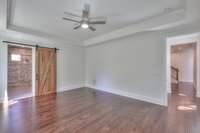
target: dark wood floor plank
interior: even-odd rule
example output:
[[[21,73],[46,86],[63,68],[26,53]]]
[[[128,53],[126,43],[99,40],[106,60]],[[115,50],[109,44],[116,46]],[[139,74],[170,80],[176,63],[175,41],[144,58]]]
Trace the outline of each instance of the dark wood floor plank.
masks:
[[[173,93],[169,97],[169,108],[132,99],[111,94],[87,88],[82,88],[65,92],[38,97],[20,100],[7,108],[0,107],[0,133],[200,133],[200,109],[198,105],[200,105],[200,100],[194,97],[194,92],[192,89],[191,85],[185,84],[180,84],[178,88],[174,89]],[[180,105],[186,106],[189,105],[197,105],[197,110],[177,110]]]

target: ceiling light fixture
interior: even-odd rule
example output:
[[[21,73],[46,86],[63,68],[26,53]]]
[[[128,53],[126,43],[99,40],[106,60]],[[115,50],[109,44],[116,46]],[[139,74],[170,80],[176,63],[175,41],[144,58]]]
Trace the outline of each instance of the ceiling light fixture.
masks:
[[[90,28],[88,27],[90,26],[86,23],[82,23],[84,24],[81,24],[81,27],[84,29]]]
[[[63,19],[69,21],[74,22],[76,23],[76,27],[72,28],[75,30],[80,29],[78,28],[88,29],[92,31],[96,31],[96,27],[95,29],[94,25],[102,25],[106,24],[106,20],[106,18],[104,18],[105,20],[100,20],[103,18],[101,17],[90,17],[90,5],[86,4],[85,5],[83,11],[82,9],[82,13],[81,15],[77,15],[69,12],[63,12],[67,15],[68,15],[67,17],[63,17]]]

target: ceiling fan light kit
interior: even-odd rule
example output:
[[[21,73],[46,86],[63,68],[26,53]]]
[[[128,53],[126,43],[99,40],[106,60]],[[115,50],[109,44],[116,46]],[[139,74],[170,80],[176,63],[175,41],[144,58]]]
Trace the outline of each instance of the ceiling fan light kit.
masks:
[[[86,23],[82,23],[81,26],[83,29],[88,29],[89,27],[90,26]]]
[[[77,15],[72,13],[66,12],[64,13],[69,16],[71,17],[63,17],[63,20],[65,20],[77,23],[79,24],[78,26],[74,27],[74,30],[76,30],[80,28],[87,29],[89,28],[91,31],[96,31],[96,29],[92,26],[97,25],[102,25],[106,24],[106,21],[104,20],[99,21],[95,21],[91,20],[94,19],[90,17],[90,5],[87,4],[86,3],[82,12],[82,16]],[[72,17],[74,18],[78,18],[81,20],[72,19]],[[95,19],[99,19],[97,18],[99,17],[95,18]]]

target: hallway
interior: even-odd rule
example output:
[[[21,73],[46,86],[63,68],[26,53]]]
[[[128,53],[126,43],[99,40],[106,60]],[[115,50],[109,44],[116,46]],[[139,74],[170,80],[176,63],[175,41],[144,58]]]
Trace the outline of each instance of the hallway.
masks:
[[[170,106],[171,108],[171,105],[177,105],[175,106],[182,105],[193,105],[197,104],[198,100],[195,95],[196,95],[195,90],[192,83],[188,83],[180,82],[179,85],[172,85],[172,93],[169,97],[169,103],[171,104]]]
[[[193,88],[193,84],[180,82],[178,86],[173,85],[172,88],[172,94],[169,94],[169,99],[168,116],[168,121],[169,133],[197,133],[200,131],[199,127],[200,115],[200,99],[198,98],[196,98],[195,89]],[[170,128],[170,127],[174,127],[175,128]]]

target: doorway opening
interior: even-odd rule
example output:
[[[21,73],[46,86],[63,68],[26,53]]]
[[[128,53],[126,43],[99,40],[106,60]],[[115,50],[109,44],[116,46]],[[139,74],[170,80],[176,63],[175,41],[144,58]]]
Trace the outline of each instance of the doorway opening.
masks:
[[[175,37],[168,38],[167,41],[167,85],[168,103],[172,108],[173,106],[178,110],[195,110],[197,106],[195,102],[197,98],[198,86],[198,74],[199,70],[197,66],[198,66],[199,62],[198,51],[199,47],[198,40],[198,34],[190,34],[192,35],[187,35]]]
[[[187,93],[191,93],[187,95],[194,96],[196,95],[196,55],[196,43],[189,43],[187,44],[175,44],[171,46],[171,92],[174,93],[180,93],[178,92]],[[187,86],[188,87],[183,87],[183,86]],[[183,89],[184,88],[186,89]],[[182,92],[183,91],[185,92]]]
[[[24,47],[15,45],[8,45],[8,85],[7,92],[9,101],[10,100],[15,99],[19,99],[28,97],[32,97],[34,95],[33,90],[33,78],[32,74],[34,70],[33,69],[34,62],[33,57],[33,52],[32,48],[28,47]]]

